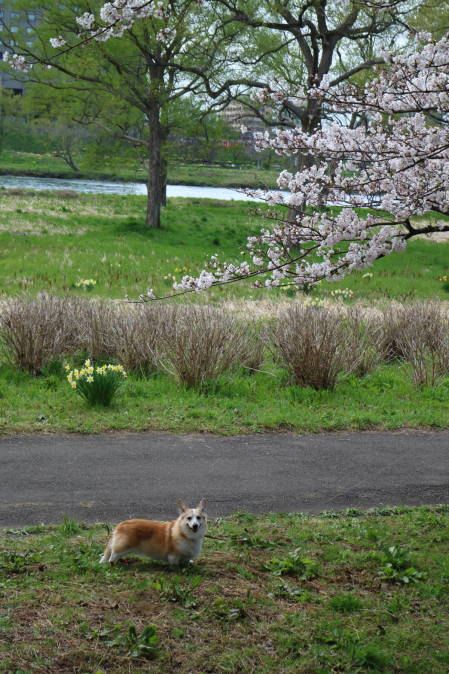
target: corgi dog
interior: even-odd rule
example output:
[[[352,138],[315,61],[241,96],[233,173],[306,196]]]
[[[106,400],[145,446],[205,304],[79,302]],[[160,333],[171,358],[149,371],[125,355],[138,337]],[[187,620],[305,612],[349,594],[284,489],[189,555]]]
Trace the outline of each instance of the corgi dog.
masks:
[[[158,560],[165,561],[172,565],[187,563],[192,563],[200,553],[207,528],[206,502],[203,498],[196,508],[189,508],[181,500],[177,501],[179,515],[176,520],[168,522],[162,522],[140,519],[133,519],[121,522],[116,526],[99,562],[114,564],[122,557],[130,553],[142,555]]]

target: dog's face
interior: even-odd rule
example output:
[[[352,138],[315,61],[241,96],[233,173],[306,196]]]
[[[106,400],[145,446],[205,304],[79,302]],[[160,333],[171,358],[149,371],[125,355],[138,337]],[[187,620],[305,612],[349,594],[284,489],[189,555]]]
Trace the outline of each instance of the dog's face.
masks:
[[[179,519],[183,528],[185,528],[186,532],[191,536],[192,533],[200,536],[204,535],[207,521],[207,517],[205,509],[206,505],[206,501],[202,499],[196,508],[190,508],[181,501],[176,502],[180,512]]]

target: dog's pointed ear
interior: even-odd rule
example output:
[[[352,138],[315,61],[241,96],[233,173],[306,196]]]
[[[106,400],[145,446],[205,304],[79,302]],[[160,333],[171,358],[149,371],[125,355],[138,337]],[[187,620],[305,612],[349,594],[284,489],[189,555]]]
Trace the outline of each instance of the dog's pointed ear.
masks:
[[[179,498],[176,502],[176,504],[181,515],[184,512],[188,509],[188,506],[180,499]]]
[[[206,509],[207,504],[207,500],[203,498],[204,499],[201,499],[197,507],[197,509],[201,511],[205,511]]]

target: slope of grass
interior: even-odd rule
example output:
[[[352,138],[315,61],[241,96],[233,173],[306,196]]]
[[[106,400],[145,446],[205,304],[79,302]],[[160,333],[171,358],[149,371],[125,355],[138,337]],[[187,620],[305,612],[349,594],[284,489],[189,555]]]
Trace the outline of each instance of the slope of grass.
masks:
[[[146,182],[146,170],[137,164],[122,164],[115,166],[106,164],[100,169],[83,169],[78,172],[73,171],[62,159],[54,157],[50,154],[37,154],[4,150],[0,154],[0,175],[23,175],[41,177],[68,178],[79,178]],[[168,179],[169,184],[183,184],[199,186],[232,187],[275,187],[280,169],[260,169],[255,167],[231,168],[198,164],[182,164],[174,161],[169,164]]]
[[[449,556],[449,514],[447,506],[414,508],[384,508],[367,512],[327,513],[317,516],[294,514],[256,516],[244,513],[211,522],[210,533],[226,540],[206,539],[202,556],[192,568],[172,569],[161,563],[133,558],[112,568],[97,562],[108,535],[106,525],[86,526],[67,519],[58,527],[32,527],[0,533],[0,672],[89,672],[104,673],[183,672],[271,673],[392,672],[412,674],[445,674],[449,667]]]
[[[219,252],[224,259],[239,260],[247,236],[258,231],[261,221],[253,215],[254,205],[198,199],[170,199],[162,217],[163,228],[157,231],[146,228],[144,222],[145,198],[137,196],[89,195],[12,191],[0,191],[0,294],[10,295],[25,291],[34,293],[43,290],[60,293],[80,292],[73,287],[77,280],[92,278],[96,281],[94,295],[122,298],[126,295],[136,297],[150,285],[163,295],[170,291],[174,276],[178,280],[185,273],[197,273],[211,254]],[[449,243],[435,243],[425,240],[415,240],[410,243],[406,251],[378,260],[371,269],[372,278],[366,277],[363,272],[356,273],[338,283],[325,283],[313,292],[319,296],[328,296],[336,288],[348,288],[354,292],[354,297],[366,300],[385,298],[449,298],[443,284],[438,279],[449,272]],[[208,294],[207,299],[244,297],[276,299],[290,294],[279,291],[257,291],[248,286],[234,284]]]

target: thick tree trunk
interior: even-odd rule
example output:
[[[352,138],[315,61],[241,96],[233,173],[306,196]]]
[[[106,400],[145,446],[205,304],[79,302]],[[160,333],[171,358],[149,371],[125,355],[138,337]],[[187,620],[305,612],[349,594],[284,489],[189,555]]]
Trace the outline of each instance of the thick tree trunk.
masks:
[[[160,120],[160,105],[154,104],[148,111],[148,125],[149,129],[148,146],[148,161],[147,196],[147,202],[146,225],[152,228],[160,228],[161,225],[160,218],[163,190],[163,165],[162,153],[163,135]]]

